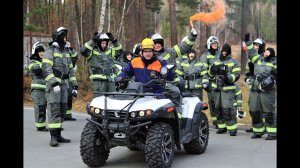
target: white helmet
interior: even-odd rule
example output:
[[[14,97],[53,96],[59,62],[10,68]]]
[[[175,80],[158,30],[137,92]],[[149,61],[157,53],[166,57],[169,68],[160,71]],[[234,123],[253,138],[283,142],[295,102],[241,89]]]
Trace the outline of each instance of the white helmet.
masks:
[[[257,38],[257,39],[252,42],[254,43],[263,44],[264,42],[261,38]]]
[[[100,33],[99,36],[100,34],[99,39],[102,40],[109,40],[109,38],[107,34],[105,33]]]
[[[162,36],[160,34],[156,33],[152,35],[151,38],[152,39],[154,43],[162,43],[160,44],[164,45],[164,40]]]
[[[211,43],[216,42],[217,42],[219,46],[219,41],[217,37],[215,36],[210,36],[207,41],[207,48],[210,49],[210,47]]]
[[[36,49],[41,48],[45,50],[45,46],[40,42],[36,42],[32,47],[31,55],[32,54],[34,54]]]

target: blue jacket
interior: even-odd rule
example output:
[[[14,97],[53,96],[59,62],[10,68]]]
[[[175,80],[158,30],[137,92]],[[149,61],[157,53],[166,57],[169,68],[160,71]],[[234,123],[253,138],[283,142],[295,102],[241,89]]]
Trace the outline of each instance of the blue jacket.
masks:
[[[154,59],[150,61],[146,60],[142,55],[142,57],[138,57],[133,59],[122,71],[122,73],[118,76],[121,77],[129,76],[130,77],[135,76],[135,81],[138,82],[144,83],[144,84],[148,82],[152,79],[150,75],[151,71],[156,71],[156,74],[159,78],[160,74],[160,71],[163,66],[166,66],[166,62],[163,63],[158,60],[159,59],[154,58]],[[158,93],[162,93],[164,90],[162,85],[158,85],[156,84],[152,86],[152,89],[154,90],[148,90],[150,89],[146,88],[146,92]],[[148,66],[145,65],[149,64],[148,65]]]

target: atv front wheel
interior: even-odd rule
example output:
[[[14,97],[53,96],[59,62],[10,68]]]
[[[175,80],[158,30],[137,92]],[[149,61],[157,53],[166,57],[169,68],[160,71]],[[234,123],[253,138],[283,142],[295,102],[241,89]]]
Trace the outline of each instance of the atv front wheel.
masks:
[[[202,112],[201,112],[200,116],[199,133],[198,131],[199,136],[195,139],[191,140],[189,143],[185,144],[183,144],[184,148],[187,153],[194,154],[200,154],[204,152],[205,152],[206,148],[208,144],[209,134],[209,129],[207,116]]]
[[[150,168],[158,167],[163,168],[170,168],[174,158],[174,149],[175,143],[173,131],[172,127],[168,124],[164,123],[160,123],[153,125],[149,130],[146,139],[145,154],[147,163]]]
[[[109,151],[108,143],[104,136],[99,132],[96,125],[90,122],[88,122],[85,126],[83,131],[81,135],[80,146],[80,152],[83,162],[90,167],[96,167],[103,166],[108,158],[110,150]]]

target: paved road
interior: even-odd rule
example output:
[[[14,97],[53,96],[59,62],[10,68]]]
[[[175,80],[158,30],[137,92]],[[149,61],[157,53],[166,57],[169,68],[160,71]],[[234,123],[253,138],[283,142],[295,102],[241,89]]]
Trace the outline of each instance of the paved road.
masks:
[[[239,131],[237,137],[230,137],[228,134],[216,135],[216,130],[211,128],[210,130],[209,143],[206,152],[200,155],[189,155],[182,151],[176,151],[172,167],[177,168],[187,167],[192,168],[196,167],[211,168],[231,168],[235,167],[252,168],[273,168],[277,167],[276,160],[276,145],[277,141],[267,141],[263,138],[254,140],[250,138],[251,134],[243,131]],[[24,107],[24,168],[88,168],[81,160],[79,145],[81,133],[86,122],[86,118],[90,117],[84,113],[74,113],[74,117],[77,118],[77,121],[67,121],[63,123],[63,127],[65,130],[61,132],[63,137],[70,138],[73,142],[66,144],[60,144],[60,147],[53,148],[48,145],[50,138],[49,132],[37,132],[34,125],[34,118],[33,109],[31,108]],[[143,152],[136,152],[128,150],[126,147],[117,147],[112,149],[111,150],[110,155],[105,166],[102,167],[117,168],[141,168],[146,167],[145,158]]]

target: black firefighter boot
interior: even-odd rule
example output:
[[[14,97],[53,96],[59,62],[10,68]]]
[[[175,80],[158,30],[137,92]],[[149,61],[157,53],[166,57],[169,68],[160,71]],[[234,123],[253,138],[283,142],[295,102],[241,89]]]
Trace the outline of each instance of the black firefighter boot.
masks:
[[[248,128],[247,127],[246,132],[253,132],[253,128]]]
[[[277,135],[268,134],[268,136],[264,139],[267,140],[276,140],[277,139]]]
[[[57,147],[59,144],[57,140],[57,137],[58,133],[57,129],[50,129],[51,141],[50,139],[49,145],[53,147]]]
[[[67,139],[61,136],[61,129],[58,129],[58,134],[57,141],[60,143],[69,143],[72,141],[69,139]]]
[[[219,128],[216,133],[217,134],[222,134],[227,132],[227,128]]]
[[[64,120],[65,121],[76,121],[76,118],[73,118],[72,115],[67,115],[66,113]]]

